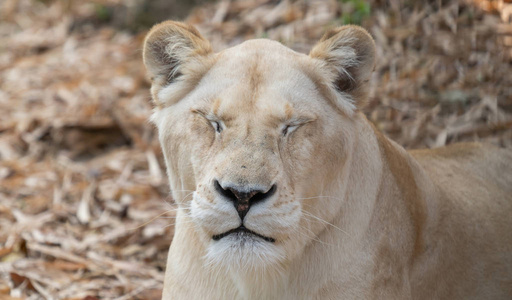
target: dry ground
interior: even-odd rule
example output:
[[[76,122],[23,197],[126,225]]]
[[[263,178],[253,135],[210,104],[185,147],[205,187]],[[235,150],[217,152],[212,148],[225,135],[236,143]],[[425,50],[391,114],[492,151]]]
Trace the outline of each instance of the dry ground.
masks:
[[[153,127],[146,121],[152,109],[148,91],[149,86],[141,61],[141,42],[145,33],[143,24],[152,23],[151,10],[142,1],[104,0],[2,0],[0,4],[0,299],[158,299],[161,292],[166,253],[173,236],[173,201],[169,196],[161,155]],[[349,20],[362,22],[375,38],[378,51],[378,62],[371,85],[371,101],[366,111],[370,119],[391,137],[407,148],[435,147],[459,141],[480,140],[504,146],[512,146],[512,5],[504,1],[421,1],[378,0],[368,1],[281,1],[261,0],[229,1],[225,0],[196,7],[188,14],[187,21],[196,25],[218,50],[252,38],[273,38],[299,51],[306,52],[328,27],[338,25]],[[367,7],[357,2],[370,4],[371,12],[368,17]]]

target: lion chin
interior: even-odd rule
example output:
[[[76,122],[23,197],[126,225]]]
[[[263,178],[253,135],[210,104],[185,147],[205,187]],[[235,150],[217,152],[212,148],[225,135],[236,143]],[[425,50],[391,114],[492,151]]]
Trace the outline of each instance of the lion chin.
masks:
[[[163,292],[163,299],[489,299],[512,299],[512,150],[479,144],[460,144],[438,149],[407,151],[380,133],[361,111],[367,103],[368,84],[375,64],[375,46],[372,37],[359,26],[345,26],[329,30],[308,55],[295,52],[273,40],[251,40],[217,53],[193,26],[169,21],[155,26],[145,38],[143,59],[152,81],[151,92],[155,107],[151,120],[157,127],[173,197],[178,205],[174,237],[169,252]]]
[[[207,253],[205,258],[208,264],[235,270],[247,269],[254,270],[269,267],[266,265],[272,265],[277,264],[284,259],[284,254],[277,246],[273,245],[273,239],[265,237],[237,228],[230,231],[230,233],[222,237],[220,235],[214,236],[211,245],[208,246]]]

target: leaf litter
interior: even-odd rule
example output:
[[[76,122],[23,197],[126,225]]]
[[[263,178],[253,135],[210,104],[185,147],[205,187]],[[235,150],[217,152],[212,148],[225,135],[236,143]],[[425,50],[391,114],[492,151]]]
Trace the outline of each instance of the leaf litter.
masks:
[[[61,1],[55,0],[3,0],[0,8],[0,299],[160,299],[167,251],[172,239],[176,205],[169,195],[163,160],[154,129],[147,120],[152,110],[148,82],[141,60],[141,45],[147,29],[124,28],[118,24],[134,24],[144,1],[112,0]],[[390,137],[407,148],[437,147],[460,141],[482,141],[510,148],[512,141],[512,2],[503,0],[401,1],[256,0],[236,1],[224,0],[199,4],[188,14],[187,21],[195,25],[212,43],[214,49],[221,50],[252,38],[268,38],[276,40],[298,51],[306,53],[329,27],[340,25],[349,20],[360,20],[376,40],[377,65],[370,83],[370,104],[365,109],[368,118]],[[123,22],[115,21],[119,14]]]

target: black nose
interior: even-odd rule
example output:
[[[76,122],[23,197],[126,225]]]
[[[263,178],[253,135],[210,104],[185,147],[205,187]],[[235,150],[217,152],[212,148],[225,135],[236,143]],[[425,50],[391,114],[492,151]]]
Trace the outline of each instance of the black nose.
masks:
[[[225,188],[221,186],[218,180],[214,180],[214,185],[217,192],[225,197],[231,201],[232,201],[242,221],[253,204],[263,201],[271,197],[275,193],[276,187],[275,183],[268,191],[258,190],[251,190],[243,189],[243,187],[227,187]]]

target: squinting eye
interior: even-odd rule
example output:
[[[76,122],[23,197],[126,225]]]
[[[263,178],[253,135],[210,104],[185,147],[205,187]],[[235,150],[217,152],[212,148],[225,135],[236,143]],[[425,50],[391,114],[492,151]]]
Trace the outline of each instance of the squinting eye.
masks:
[[[288,133],[289,127],[288,125],[284,127],[282,131],[282,133],[284,136]]]
[[[297,125],[287,125],[283,128],[282,132],[283,136],[285,136],[289,133],[290,133],[298,127]]]
[[[216,121],[210,121],[211,124],[216,131],[216,132],[221,133],[222,131],[222,127],[220,123]]]

